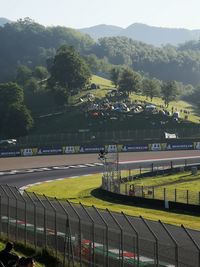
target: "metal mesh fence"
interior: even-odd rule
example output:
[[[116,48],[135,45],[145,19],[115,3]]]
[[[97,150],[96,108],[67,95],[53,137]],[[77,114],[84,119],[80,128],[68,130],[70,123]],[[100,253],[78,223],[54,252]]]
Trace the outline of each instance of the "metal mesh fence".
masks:
[[[165,224],[158,222],[150,221],[143,218],[133,217],[123,214],[114,213],[107,210],[99,210],[94,207],[86,207],[81,204],[75,204],[65,201],[60,201],[56,199],[50,199],[44,196],[37,196],[36,194],[24,192],[21,195],[15,187],[0,186],[0,233],[6,235],[8,239],[15,241],[20,241],[26,244],[30,243],[36,247],[49,248],[54,250],[56,255],[62,256],[63,260],[63,266],[72,266],[75,264],[82,266],[108,266],[112,267],[119,266],[154,266],[167,267],[178,266],[182,267],[191,266],[195,267],[200,266],[200,232]]]

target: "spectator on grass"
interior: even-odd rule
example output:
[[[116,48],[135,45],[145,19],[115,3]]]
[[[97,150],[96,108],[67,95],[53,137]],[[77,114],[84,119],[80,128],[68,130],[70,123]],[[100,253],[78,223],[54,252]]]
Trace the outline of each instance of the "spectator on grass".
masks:
[[[30,258],[26,258],[22,257],[21,259],[20,257],[17,267],[34,267],[35,266],[35,262],[34,259],[29,257]]]
[[[10,242],[7,242],[6,246],[5,247],[1,252],[0,250],[0,262],[2,262],[4,266],[9,267],[11,267],[15,265],[18,261],[19,257],[15,254],[11,252],[14,247],[14,244]]]
[[[18,262],[17,267],[24,267],[26,263],[26,258],[25,257],[21,257]]]

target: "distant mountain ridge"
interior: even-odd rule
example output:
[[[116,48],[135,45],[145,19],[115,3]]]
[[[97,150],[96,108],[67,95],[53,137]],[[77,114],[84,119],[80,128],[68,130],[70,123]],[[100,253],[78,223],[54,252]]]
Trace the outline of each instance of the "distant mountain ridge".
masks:
[[[4,24],[12,22],[9,20],[10,19],[0,17],[0,26],[4,26]]]
[[[87,28],[79,29],[82,33],[89,34],[92,38],[96,40],[103,37],[119,36],[123,36],[139,41],[156,46],[166,45],[167,44],[178,45],[178,44],[193,40],[200,40],[200,30],[190,30],[182,28],[170,28],[150,26],[145,24],[138,23],[134,23],[126,28],[123,28],[111,25],[107,25],[103,24]]]

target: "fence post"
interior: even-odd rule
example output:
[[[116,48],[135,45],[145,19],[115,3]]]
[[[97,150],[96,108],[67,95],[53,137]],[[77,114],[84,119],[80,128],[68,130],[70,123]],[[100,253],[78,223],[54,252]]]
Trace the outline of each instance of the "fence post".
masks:
[[[181,225],[181,226],[184,230],[185,232],[192,242],[197,249],[198,251],[198,267],[200,267],[200,246],[198,244],[193,238],[189,232],[184,226],[185,225]]]
[[[152,190],[153,199],[155,199],[155,189],[153,185]]]
[[[38,201],[42,206],[44,210],[44,237],[45,249],[47,249],[47,234],[46,227],[47,229],[46,224],[46,207],[45,206],[38,196],[33,192],[34,195]]]
[[[199,206],[200,204],[200,191],[199,193]]]
[[[2,197],[0,194],[0,237],[2,233]]]
[[[166,202],[166,188],[163,189],[164,197],[164,202]]]
[[[26,192],[26,194],[32,203],[34,207],[34,241],[35,251],[37,248],[37,230],[36,232],[37,228],[37,224],[36,211],[36,205],[34,201],[30,195],[29,196],[28,192],[24,191]]]
[[[24,215],[24,219],[25,223],[24,228],[25,226],[24,233],[24,242],[26,246],[27,242],[27,205],[26,201],[21,193],[20,195],[23,201],[25,206]]]
[[[188,205],[189,203],[189,190],[186,190],[187,203]]]
[[[120,236],[121,234],[120,242],[121,240],[120,244],[119,255],[119,260],[121,257],[121,262],[120,266],[124,267],[122,266],[124,266],[124,244],[123,233],[123,229],[117,220],[114,216],[109,210],[109,209],[106,208],[107,211],[111,217],[117,225],[120,230]]]
[[[74,211],[78,218],[79,224],[79,244],[80,248],[79,253],[79,261],[81,267],[82,265],[82,239],[81,234],[82,234],[81,230],[82,232],[81,225],[81,220],[80,216],[76,210],[71,203],[67,200],[67,202],[72,209]]]
[[[144,199],[144,186],[141,187],[142,191],[142,196]]]
[[[67,232],[67,227],[68,229],[68,266],[70,266],[70,251],[72,255],[71,256],[73,265],[74,267],[74,259],[73,248],[71,242],[71,238],[70,223],[69,215],[66,209],[60,201],[55,197],[55,199],[63,210],[64,210],[65,213],[67,218],[66,223],[66,233],[65,238],[66,240]],[[64,253],[63,266],[65,266],[65,253],[66,251]],[[65,243],[65,247],[64,250],[66,250],[66,245]],[[70,241],[70,246],[69,244]],[[70,250],[71,248],[71,252]]]
[[[175,187],[175,204],[177,201],[177,189]]]
[[[139,235],[136,229],[130,220],[127,216],[127,215],[123,213],[123,210],[121,213],[124,217],[132,229],[136,235],[136,246],[137,260],[137,266],[139,267]],[[134,254],[134,258],[135,260],[135,256]]]
[[[15,241],[19,240],[18,239],[18,220],[17,222],[18,214],[18,200],[15,194],[8,185],[6,185],[9,190],[14,197],[15,199],[15,206],[16,204],[15,211],[15,221],[16,219],[15,224],[15,229],[16,227],[15,234]],[[18,190],[16,187],[14,188],[17,190]]]
[[[10,201],[9,197],[7,193],[2,185],[0,185],[1,188],[6,196],[7,200],[7,237],[9,240],[10,230],[10,226],[9,228],[10,224]]]
[[[152,162],[151,167],[151,171],[153,174],[154,168],[154,164]]]
[[[57,259],[58,253],[58,247],[57,232],[57,213],[56,209],[52,203],[51,203],[46,195],[43,195],[44,197],[47,201],[53,210],[55,215],[54,219],[55,229],[54,233],[55,235],[55,243],[56,257]]]
[[[84,211],[90,219],[92,223],[92,251],[93,249],[92,254],[92,265],[95,266],[95,223],[93,219],[87,210],[81,202],[78,203],[80,204]]]
[[[175,260],[176,264],[175,267],[178,267],[179,266],[178,255],[178,244],[176,240],[174,238],[170,232],[163,223],[159,220],[158,222],[159,222],[166,232],[171,239],[175,245]]]
[[[93,205],[92,206],[93,208],[99,216],[103,222],[106,228],[106,265],[104,266],[108,267],[109,265],[109,251],[108,236],[108,225],[107,223],[96,207]]]
[[[187,160],[185,158],[185,167],[187,167]]]
[[[173,162],[171,160],[170,165],[172,171],[173,168]]]
[[[145,219],[141,216],[140,217],[141,219],[146,226],[153,236],[156,242],[156,251],[155,252],[156,256],[155,254],[156,258],[156,267],[159,267],[159,262],[158,247],[158,239],[156,235],[150,227]]]
[[[126,182],[125,187],[125,195],[128,195],[128,184]]]

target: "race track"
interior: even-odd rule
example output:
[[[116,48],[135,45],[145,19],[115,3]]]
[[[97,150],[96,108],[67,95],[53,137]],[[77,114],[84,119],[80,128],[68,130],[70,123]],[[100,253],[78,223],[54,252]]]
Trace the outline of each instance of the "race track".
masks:
[[[97,155],[93,154],[88,154],[84,155],[51,156],[8,158],[0,159],[1,171],[8,170],[31,170],[31,168],[36,168],[35,172],[16,173],[3,175],[0,176],[0,183],[18,187],[18,188],[29,184],[48,180],[52,180],[65,177],[75,176],[92,173],[102,172],[103,168],[102,166],[96,166],[78,167],[78,165],[83,164],[93,163],[97,162]],[[190,160],[192,163],[192,157],[194,157],[195,162],[200,162],[200,151],[179,151],[157,152],[124,153],[122,153],[118,156],[121,163],[120,167],[135,166],[140,166],[144,161],[148,166],[155,160],[157,163],[164,162],[169,165],[170,161],[172,160],[185,162],[187,157],[191,157]],[[179,252],[178,256],[179,260],[179,266],[187,266],[196,267],[198,263],[198,253],[196,248],[194,245],[183,232],[183,230],[179,227],[168,225],[168,228],[179,246]],[[158,237],[159,247],[159,255],[161,259],[167,261],[172,264],[174,264],[174,245],[161,226],[156,222],[148,221],[149,224]],[[154,244],[155,240],[139,217],[129,217],[137,229],[141,240],[140,244],[146,256],[151,257],[151,251],[150,244]],[[129,238],[130,228],[125,221],[122,215],[116,213],[115,216],[122,226],[127,238],[126,250],[130,247]],[[110,229],[117,229],[117,227],[110,216],[107,211],[101,211],[101,214],[108,225]],[[103,223],[96,212],[90,208],[87,209],[96,224],[102,225]],[[76,206],[76,210],[80,215],[83,222],[88,220],[88,216],[83,211],[81,207]],[[192,230],[190,230],[190,234],[195,238],[196,243],[200,246],[200,232]],[[40,171],[40,167],[49,167],[51,166],[60,166],[60,169]],[[60,231],[64,231],[63,226],[63,221],[62,216],[59,216],[58,221]],[[113,242],[113,246],[117,244],[116,236],[112,236]],[[70,207],[66,206],[73,219],[74,213],[70,212]],[[34,216],[33,215],[30,210],[30,217]],[[168,251],[166,252],[166,247],[168,247]],[[38,221],[41,219],[38,216]]]

